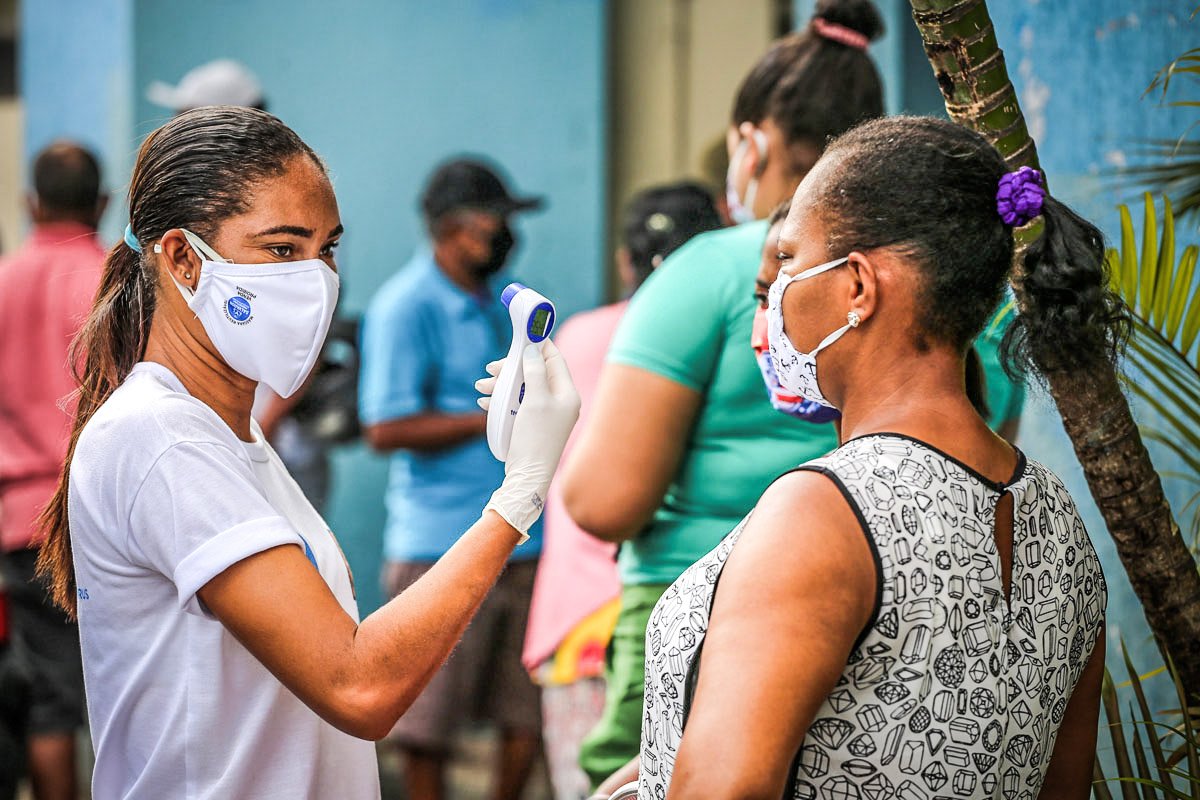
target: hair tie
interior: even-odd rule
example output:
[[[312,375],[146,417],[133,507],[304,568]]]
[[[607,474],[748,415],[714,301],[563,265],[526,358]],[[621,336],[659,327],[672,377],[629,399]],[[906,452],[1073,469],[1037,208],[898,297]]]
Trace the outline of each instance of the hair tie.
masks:
[[[1000,179],[996,195],[996,206],[997,212],[1005,224],[1011,227],[1018,227],[1027,223],[1041,214],[1045,198],[1045,192],[1043,176],[1039,170],[1024,165],[1017,170],[1003,175]]]
[[[868,49],[870,40],[867,36],[846,26],[829,21],[822,17],[818,16],[812,19],[811,23],[814,31],[821,37],[864,52]]]
[[[132,230],[131,224],[127,224],[123,237],[124,243],[135,252],[140,254],[143,250]]]

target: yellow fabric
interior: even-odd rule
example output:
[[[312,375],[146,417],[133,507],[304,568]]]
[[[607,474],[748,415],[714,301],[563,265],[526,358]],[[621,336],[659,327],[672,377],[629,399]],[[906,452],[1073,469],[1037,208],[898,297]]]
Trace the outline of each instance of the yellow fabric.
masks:
[[[569,632],[538,676],[541,684],[547,686],[558,686],[570,684],[582,679],[603,674],[604,654],[613,633],[620,608],[620,600],[617,596],[586,617]]]

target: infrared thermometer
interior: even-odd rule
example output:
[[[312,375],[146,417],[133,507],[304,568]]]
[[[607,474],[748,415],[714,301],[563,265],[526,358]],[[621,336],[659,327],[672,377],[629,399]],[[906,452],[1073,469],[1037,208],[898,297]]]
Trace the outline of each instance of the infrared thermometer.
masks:
[[[508,310],[513,329],[511,345],[493,391],[487,417],[487,440],[492,453],[500,461],[506,461],[514,421],[524,396],[523,353],[529,344],[540,346],[549,336],[555,323],[555,307],[545,296],[519,283],[511,283],[502,292],[501,299]]]

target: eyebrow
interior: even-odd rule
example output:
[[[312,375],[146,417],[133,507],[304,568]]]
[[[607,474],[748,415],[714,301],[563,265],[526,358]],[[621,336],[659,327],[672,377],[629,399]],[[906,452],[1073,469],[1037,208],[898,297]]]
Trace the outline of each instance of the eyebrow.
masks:
[[[291,225],[279,225],[256,233],[253,238],[259,238],[267,236],[283,234],[292,235],[303,238],[311,238],[314,234],[313,229]],[[340,223],[330,232],[326,238],[332,238],[341,234],[344,232],[344,226]]]

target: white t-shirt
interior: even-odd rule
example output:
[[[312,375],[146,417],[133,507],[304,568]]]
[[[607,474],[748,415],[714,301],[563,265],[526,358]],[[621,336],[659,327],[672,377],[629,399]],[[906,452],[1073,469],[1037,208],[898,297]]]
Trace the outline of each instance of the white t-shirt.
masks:
[[[255,443],[241,442],[211,408],[189,395],[176,377],[162,365],[142,362],[92,417],[79,438],[70,473],[69,512],[78,594],[79,621],[91,728],[96,750],[92,795],[98,800],[117,798],[288,798],[379,798],[380,792],[374,745],[336,730],[301,702],[203,608],[195,593],[216,575],[243,558],[281,544],[302,546],[348,615],[359,619],[348,566],[330,530],[305,498],[255,424]]]

